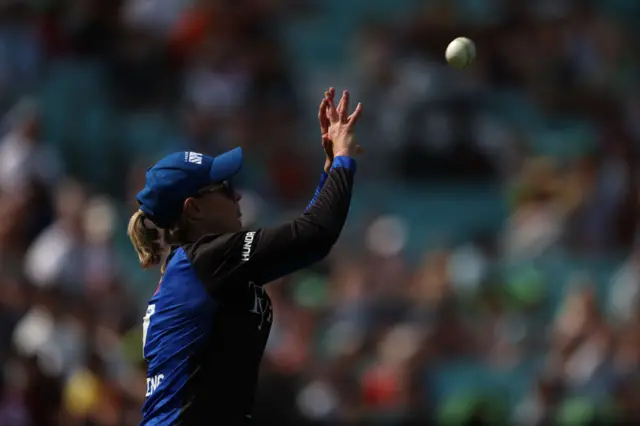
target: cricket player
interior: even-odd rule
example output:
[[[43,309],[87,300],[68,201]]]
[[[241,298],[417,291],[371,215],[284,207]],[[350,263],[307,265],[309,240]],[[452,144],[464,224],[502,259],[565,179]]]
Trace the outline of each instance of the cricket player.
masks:
[[[145,187],[137,195],[139,209],[130,220],[128,233],[143,268],[162,265],[162,277],[155,293],[149,302],[143,324],[143,353],[148,365],[146,397],[141,425],[226,426],[251,424],[253,403],[259,367],[273,320],[272,306],[264,285],[324,258],[338,239],[348,214],[356,165],[354,157],[359,148],[355,143],[354,129],[362,110],[360,103],[349,116],[349,94],[345,90],[337,108],[334,102],[334,89],[329,89],[321,103],[319,113],[323,144],[327,158],[319,187],[304,214],[290,222],[274,228],[242,230],[239,196],[233,189],[232,180],[242,167],[242,150],[237,148],[215,157],[193,152],[180,152],[168,155],[147,171]]]

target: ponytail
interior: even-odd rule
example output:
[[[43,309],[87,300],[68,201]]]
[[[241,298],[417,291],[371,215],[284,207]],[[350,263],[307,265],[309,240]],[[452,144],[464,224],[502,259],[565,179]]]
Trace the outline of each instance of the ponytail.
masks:
[[[139,210],[131,216],[128,226],[128,235],[138,255],[141,266],[145,269],[161,264],[165,250],[162,242],[160,230],[154,226],[149,228],[145,223],[146,217],[142,211]]]

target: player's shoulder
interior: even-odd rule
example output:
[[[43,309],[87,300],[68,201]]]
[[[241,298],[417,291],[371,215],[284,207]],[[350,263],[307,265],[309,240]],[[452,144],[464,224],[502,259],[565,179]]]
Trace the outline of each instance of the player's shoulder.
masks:
[[[191,299],[198,301],[203,295],[200,284],[201,278],[188,257],[186,252],[182,246],[178,246],[173,248],[166,262],[166,266],[157,288],[150,303],[154,302],[166,307],[174,307],[186,304]]]
[[[210,233],[212,234],[207,234],[192,242],[181,245],[181,247],[187,258],[192,259],[206,253],[213,252],[220,252],[226,249],[231,244],[234,239],[234,233]]]
[[[239,231],[231,233],[218,233],[206,234],[194,242],[182,245],[184,251],[187,258],[192,262],[197,263],[205,259],[208,264],[217,261],[222,262],[235,259],[241,262],[242,258],[242,253],[245,248],[251,246],[256,237],[257,231]]]

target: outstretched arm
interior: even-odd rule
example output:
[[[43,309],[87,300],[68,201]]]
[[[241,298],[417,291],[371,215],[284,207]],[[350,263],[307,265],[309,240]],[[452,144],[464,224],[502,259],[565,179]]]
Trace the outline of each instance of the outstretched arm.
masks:
[[[215,234],[206,236],[195,243],[184,247],[200,278],[212,294],[217,294],[232,283],[245,283],[263,284],[315,263],[327,255],[339,237],[345,222],[349,210],[353,181],[356,170],[353,130],[361,111],[361,106],[349,117],[345,111],[337,112],[336,107],[331,104],[329,134],[333,136],[333,161],[323,184],[314,200],[301,217],[278,227],[226,234]],[[348,108],[348,102],[344,102],[344,108]]]

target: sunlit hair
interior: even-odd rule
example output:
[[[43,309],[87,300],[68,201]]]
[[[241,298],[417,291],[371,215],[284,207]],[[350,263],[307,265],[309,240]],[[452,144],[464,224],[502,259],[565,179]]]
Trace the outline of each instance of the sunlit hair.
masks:
[[[170,245],[176,245],[183,241],[184,228],[179,225],[170,229],[160,228],[152,224],[147,224],[147,218],[144,212],[138,210],[132,216],[128,225],[128,235],[137,253],[141,267],[147,269],[163,263],[161,272],[163,273],[166,266],[163,262],[168,253]]]

